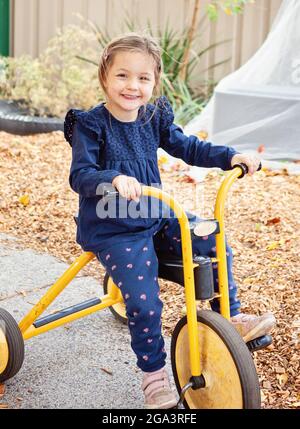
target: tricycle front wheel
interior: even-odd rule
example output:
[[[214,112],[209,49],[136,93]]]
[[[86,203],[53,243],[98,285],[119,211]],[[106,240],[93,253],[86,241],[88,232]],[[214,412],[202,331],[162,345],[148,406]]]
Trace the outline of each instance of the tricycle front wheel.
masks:
[[[205,381],[205,387],[194,390],[190,387],[185,394],[184,406],[189,409],[226,409],[230,408],[247,409],[255,409],[260,408],[260,391],[258,377],[252,357],[245,343],[232,325],[223,317],[219,314],[208,310],[200,310],[197,315],[202,374]],[[174,378],[179,393],[191,378],[187,318],[183,317],[177,324],[174,331],[171,344],[171,359]]]

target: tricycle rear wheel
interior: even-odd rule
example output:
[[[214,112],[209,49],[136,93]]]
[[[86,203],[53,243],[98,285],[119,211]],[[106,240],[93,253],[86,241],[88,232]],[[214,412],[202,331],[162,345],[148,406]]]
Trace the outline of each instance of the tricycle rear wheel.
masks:
[[[189,409],[225,409],[229,408],[252,409],[260,408],[261,403],[258,377],[252,357],[245,343],[233,326],[223,317],[219,314],[208,310],[202,310],[197,313],[198,332],[202,373],[205,380],[205,387],[196,390],[188,389],[185,395],[184,406]],[[171,358],[173,373],[177,389],[179,393],[191,378],[187,320],[186,316],[176,324],[171,343]]]
[[[124,324],[127,324],[128,318],[127,320],[126,311],[126,307],[124,303],[122,302],[123,303],[118,303],[109,307],[109,309],[116,319],[120,321]],[[103,282],[103,286],[104,294],[110,294],[112,288],[114,284],[112,278],[108,275],[110,274],[106,273]]]
[[[0,384],[16,375],[22,366],[24,359],[24,340],[21,332],[17,323],[10,313],[0,307]]]

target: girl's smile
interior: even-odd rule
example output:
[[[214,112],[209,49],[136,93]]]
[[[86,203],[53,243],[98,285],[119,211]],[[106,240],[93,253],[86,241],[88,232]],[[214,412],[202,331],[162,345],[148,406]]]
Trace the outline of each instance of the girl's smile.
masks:
[[[111,113],[115,117],[119,120],[125,122],[135,121],[140,107],[147,104],[151,98],[155,84],[155,64],[153,58],[149,55],[139,52],[134,52],[122,51],[117,53],[108,71],[105,85],[107,102],[106,107]]]

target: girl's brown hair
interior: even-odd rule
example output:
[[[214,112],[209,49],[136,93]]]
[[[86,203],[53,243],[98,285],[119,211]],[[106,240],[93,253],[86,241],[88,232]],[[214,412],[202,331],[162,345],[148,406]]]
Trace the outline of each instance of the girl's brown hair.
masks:
[[[159,95],[160,91],[160,80],[163,69],[163,65],[161,57],[161,50],[154,38],[148,35],[140,35],[136,33],[129,33],[115,38],[107,45],[102,53],[99,64],[98,73],[100,84],[105,93],[105,84],[107,76],[107,73],[113,62],[115,56],[119,51],[138,52],[146,53],[152,56],[155,64],[155,78],[154,95]]]

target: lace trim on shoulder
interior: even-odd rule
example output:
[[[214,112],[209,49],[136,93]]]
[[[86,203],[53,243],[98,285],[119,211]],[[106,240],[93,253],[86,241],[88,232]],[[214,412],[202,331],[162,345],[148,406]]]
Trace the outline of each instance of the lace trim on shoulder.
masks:
[[[168,97],[162,96],[156,100],[154,104],[160,109],[161,113],[161,122],[160,120],[161,125],[161,129],[165,129],[171,126],[174,121],[174,115],[173,110],[171,104],[167,98]]]
[[[99,113],[99,106],[87,112],[76,109],[72,109],[68,111],[65,118],[64,125],[64,137],[72,147],[73,130],[75,123],[78,122],[86,128],[96,134],[98,140],[101,138],[101,116]]]

